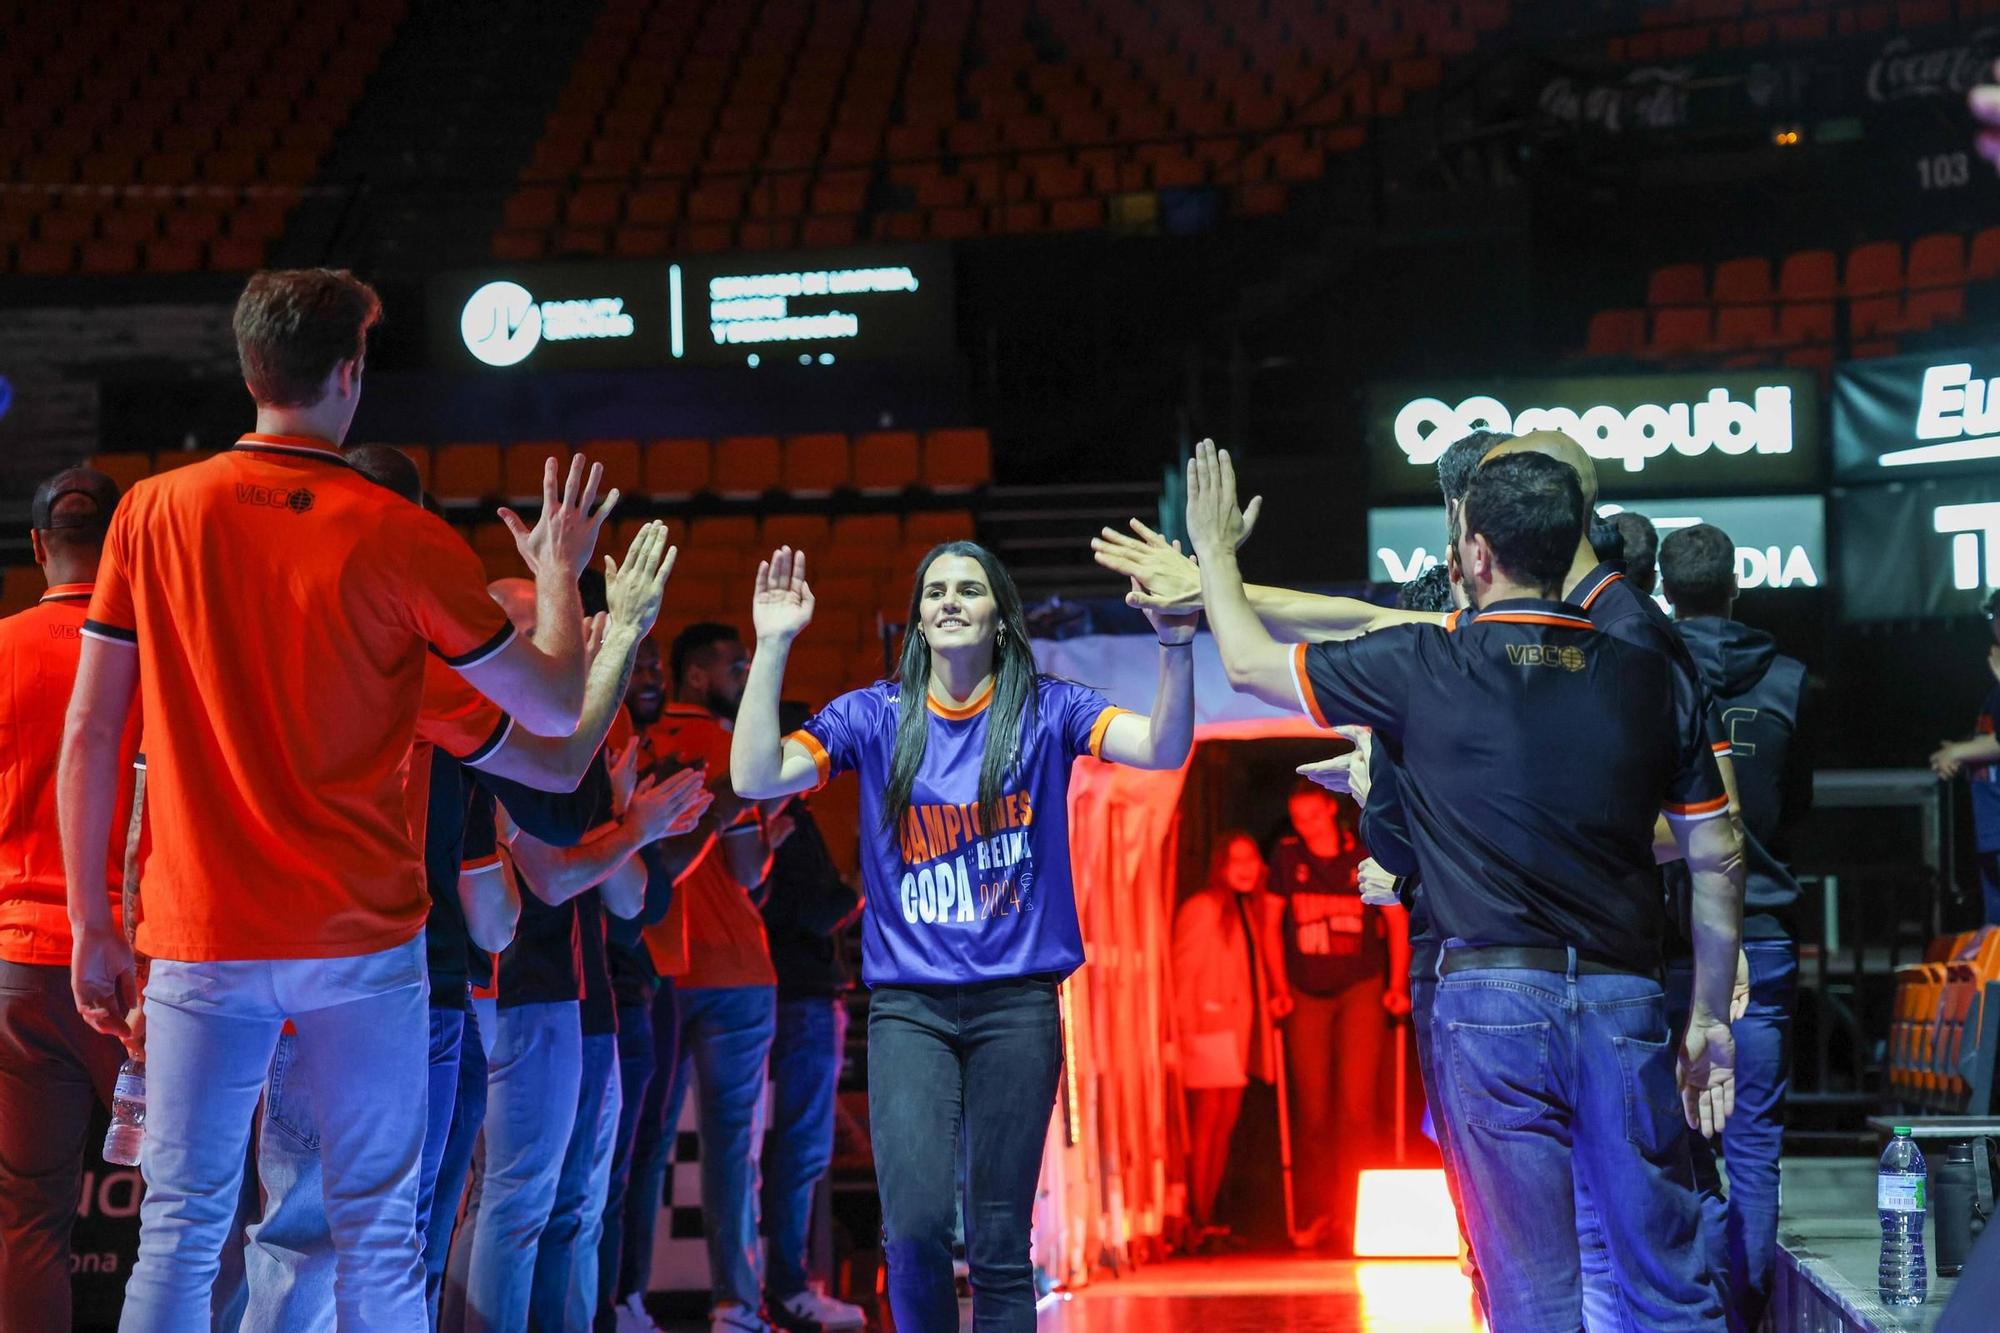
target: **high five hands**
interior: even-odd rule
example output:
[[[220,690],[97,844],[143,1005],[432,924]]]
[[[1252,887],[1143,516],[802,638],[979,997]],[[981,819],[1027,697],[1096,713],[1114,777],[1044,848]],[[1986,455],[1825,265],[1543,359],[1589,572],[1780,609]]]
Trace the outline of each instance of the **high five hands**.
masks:
[[[1238,548],[1247,537],[1261,508],[1261,497],[1255,497],[1247,508],[1238,510],[1235,470],[1228,450],[1219,450],[1211,439],[1201,440],[1187,466],[1187,530],[1197,558]]]
[[[767,561],[760,562],[755,581],[752,611],[754,633],[758,640],[789,642],[810,624],[815,606],[814,598],[805,576],[806,555],[789,547],[779,547]]]

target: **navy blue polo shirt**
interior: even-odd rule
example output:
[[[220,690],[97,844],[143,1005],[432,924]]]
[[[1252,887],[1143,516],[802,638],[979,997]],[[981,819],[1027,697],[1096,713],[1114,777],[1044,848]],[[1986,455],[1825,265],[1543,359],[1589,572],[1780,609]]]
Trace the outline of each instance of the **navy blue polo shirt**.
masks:
[[[1516,599],[1450,617],[1445,628],[1405,625],[1349,641],[1297,646],[1292,662],[1300,706],[1320,724],[1365,723],[1390,741],[1407,780],[1398,784],[1428,904],[1440,935],[1478,945],[1573,947],[1594,960],[1642,972],[1658,967],[1667,921],[1652,844],[1657,814],[1684,821],[1726,816],[1727,799],[1700,714],[1681,717],[1668,657],[1600,632],[1573,606],[1541,599]]]
[[[1729,746],[1715,719],[1711,693],[1689,649],[1665,610],[1635,587],[1616,566],[1600,563],[1571,590],[1566,600],[1585,613],[1594,628],[1619,640],[1665,655],[1672,665],[1677,718],[1699,718],[1711,750],[1721,758],[1729,755]]]
[[[1412,978],[1434,974],[1439,941],[1424,895],[1402,796],[1404,778],[1389,749],[1389,742],[1378,734],[1370,752],[1370,794],[1359,821],[1359,836],[1370,854],[1385,871],[1398,878],[1401,901],[1408,914],[1407,926],[1411,949],[1409,973]]]

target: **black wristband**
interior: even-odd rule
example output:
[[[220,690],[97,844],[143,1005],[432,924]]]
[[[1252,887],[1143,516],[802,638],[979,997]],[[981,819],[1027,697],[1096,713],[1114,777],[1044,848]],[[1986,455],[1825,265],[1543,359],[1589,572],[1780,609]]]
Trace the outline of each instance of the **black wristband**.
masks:
[[[1169,643],[1165,641],[1157,641],[1160,646],[1168,648],[1189,647],[1193,646],[1193,639],[1178,643]]]

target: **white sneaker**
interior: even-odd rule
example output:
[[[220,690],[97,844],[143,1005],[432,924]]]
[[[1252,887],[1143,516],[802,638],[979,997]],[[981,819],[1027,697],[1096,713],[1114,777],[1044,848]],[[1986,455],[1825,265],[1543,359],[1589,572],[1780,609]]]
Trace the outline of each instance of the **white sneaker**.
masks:
[[[866,1314],[860,1307],[837,1300],[816,1287],[796,1294],[781,1303],[774,1314],[786,1328],[816,1328],[820,1330],[853,1330],[866,1328]]]
[[[614,1307],[615,1321],[615,1333],[662,1333],[644,1306],[643,1296],[635,1292],[624,1302]]]
[[[778,1333],[763,1319],[760,1309],[742,1305],[713,1308],[710,1317],[710,1333]]]

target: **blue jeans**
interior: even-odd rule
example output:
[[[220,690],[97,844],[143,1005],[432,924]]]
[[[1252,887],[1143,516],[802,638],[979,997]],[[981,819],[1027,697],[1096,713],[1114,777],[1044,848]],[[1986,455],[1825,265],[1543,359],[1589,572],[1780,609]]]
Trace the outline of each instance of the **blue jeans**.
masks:
[[[597,1303],[599,1247],[613,1143],[620,1114],[620,1090],[615,1033],[582,1037],[580,1083],[574,1124],[561,1167],[554,1206],[534,1256],[530,1322],[541,1333],[589,1333]]]
[[[713,1297],[756,1309],[761,1305],[756,1137],[775,1020],[775,987],[686,988],[678,991],[681,1057],[663,1108],[669,1152],[690,1073],[699,1079],[702,1201]]]
[[[297,1074],[297,1038],[286,1035],[280,1039],[267,1085],[257,1141],[257,1172],[262,1198],[257,1220],[248,1227],[245,1266],[247,1300],[240,1327],[288,1333],[333,1328],[333,1248],[323,1200],[319,1129],[310,1093]],[[429,1126],[420,1166],[418,1231],[426,1239],[428,1212],[456,1088],[459,1044],[464,1026],[464,1011],[430,1009],[430,1049]]]
[[[1713,1271],[1725,1280],[1730,1328],[1737,1333],[1758,1328],[1771,1300],[1779,1203],[1779,1163],[1791,1058],[1791,1029],[1797,994],[1798,960],[1796,943],[1788,939],[1758,938],[1742,942],[1750,973],[1750,1002],[1744,1016],[1731,1024],[1736,1046],[1736,1103],[1719,1141],[1727,1169],[1727,1198],[1719,1190],[1712,1143],[1695,1138],[1697,1177],[1703,1180],[1704,1235]],[[1684,1021],[1692,971],[1677,967],[1669,974],[1669,990],[1676,1023]]]
[[[768,1243],[766,1291],[775,1303],[807,1290],[806,1247],[815,1188],[832,1163],[834,1103],[840,1059],[836,1045],[835,998],[821,997],[779,1001],[769,1069],[773,1092],[772,1126],[765,1145],[763,1210]]]
[[[126,1289],[120,1328],[128,1333],[207,1333],[221,1250],[232,1230],[258,1098],[264,1093],[286,1016],[298,1029],[296,1070],[310,1089],[319,1112],[325,1208],[335,1251],[334,1309],[342,1326],[419,1333],[425,1324],[415,1211],[426,1089],[423,1050],[427,993],[422,939],[376,953],[335,959],[192,963],[155,960],[147,992],[149,1112],[141,1166],[148,1188],[141,1210],[140,1252]]]
[[[877,987],[871,997],[868,1044],[871,1130],[882,1208],[890,1299],[897,1328],[946,1331],[959,1326],[951,1256],[959,1186],[965,1193],[965,1235],[977,1333],[1033,1333],[1037,1293],[1029,1244],[1034,1200],[1063,1061],[1057,984],[1048,978],[1023,978],[963,986]]]
[[[1434,1055],[1432,1015],[1438,979],[1434,974],[1413,973],[1410,978],[1411,1012],[1414,1045],[1417,1053],[1420,1079],[1436,1136],[1442,1166],[1461,1237],[1469,1237],[1457,1165],[1454,1161],[1450,1129]],[[1484,1307],[1483,1283],[1474,1253],[1471,1279],[1483,1311]]]
[[[634,1294],[644,1294],[649,1288],[656,1224],[663,1202],[677,1134],[677,1124],[666,1123],[666,1107],[679,1063],[680,1022],[678,992],[671,979],[662,979],[654,1000],[651,1017],[654,1045],[654,1072],[647,1085],[635,1126],[621,1231],[620,1257],[616,1279],[616,1299],[621,1302]],[[679,1097],[674,1097],[675,1113],[678,1117]]]
[[[2000,925],[2000,851],[1982,851],[1977,854],[1976,860],[1981,882],[1984,914],[1983,925]]]
[[[433,1328],[456,1327],[463,1322],[464,1274],[462,1269],[449,1293],[446,1289],[447,1268],[459,1219],[460,1205],[466,1195],[476,1144],[484,1122],[487,1100],[486,1034],[491,1032],[494,1011],[489,1003],[483,1027],[476,1007],[465,1011],[456,1082],[445,1143],[440,1157],[425,1243],[427,1301]],[[453,1313],[448,1325],[441,1315],[447,1306]]]
[[[467,1015],[464,1009],[438,1009],[430,1009],[429,1036],[429,1068],[426,1136],[421,1157],[417,1222],[420,1235],[428,1239],[441,1181],[440,1172],[447,1148],[456,1104]],[[455,1213],[464,1177],[442,1180],[445,1210]],[[427,1247],[426,1258],[427,1270],[431,1259]]]
[[[1584,1315],[1576,1204],[1579,1181],[1595,1203],[1620,1301],[1619,1325],[1648,1333],[1722,1328],[1722,1304],[1702,1251],[1693,1166],[1675,1078],[1675,1053],[1660,985],[1647,977],[1482,969],[1446,975],[1438,985],[1433,1007],[1434,1044],[1475,1253],[1500,1259],[1483,1270],[1494,1333],[1580,1327]]]
[[[614,1323],[612,1309],[619,1300],[627,1200],[642,1109],[650,1102],[656,1116],[665,1097],[650,1098],[656,1067],[652,1006],[632,1005],[618,1008],[617,1048],[620,1100],[605,1194],[598,1260],[598,1324],[609,1329]]]
[[[453,1287],[462,1272],[465,1333],[518,1333],[527,1326],[534,1268],[532,1260],[554,1208],[561,1169],[576,1116],[581,1073],[580,1005],[574,1000],[495,1008],[492,1037],[487,1043],[488,1073],[486,1113],[464,1216],[448,1264]],[[491,1001],[475,1001],[483,1036]]]

